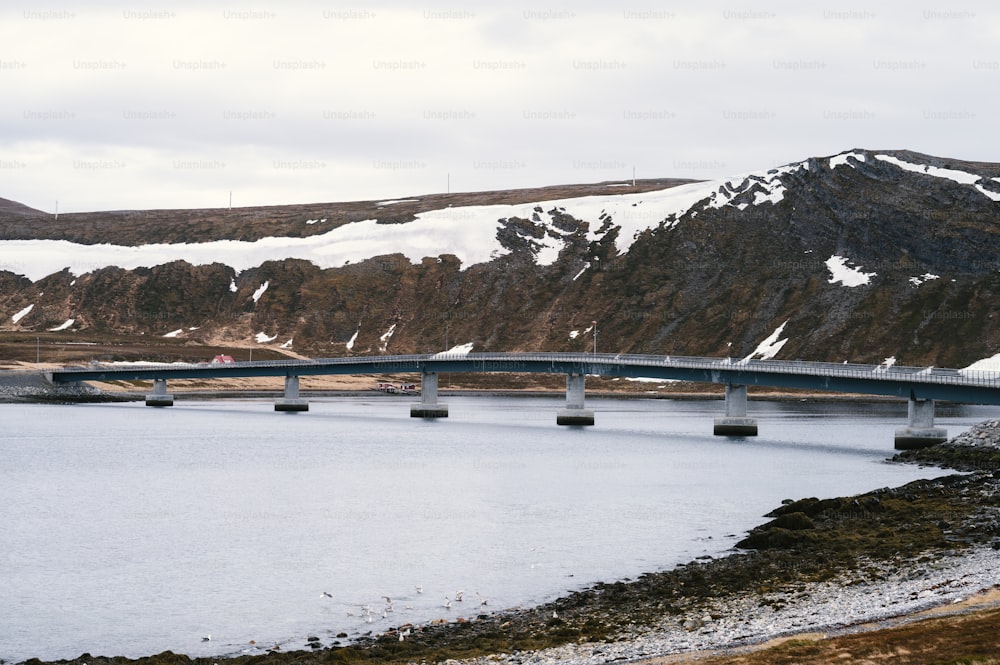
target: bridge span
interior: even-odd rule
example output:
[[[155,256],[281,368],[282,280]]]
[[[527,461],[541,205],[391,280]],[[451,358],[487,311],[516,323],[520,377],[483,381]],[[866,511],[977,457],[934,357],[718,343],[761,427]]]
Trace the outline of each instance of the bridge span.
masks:
[[[411,417],[447,418],[449,408],[437,398],[439,373],[496,372],[564,374],[566,378],[566,406],[557,413],[557,425],[594,425],[594,413],[584,407],[585,376],[640,378],[712,383],[725,385],[725,416],[715,419],[714,432],[719,435],[748,436],[757,435],[757,421],[747,415],[747,386],[761,386],[896,397],[908,400],[908,425],[896,430],[895,448],[902,449],[926,446],[946,440],[946,430],[934,426],[934,401],[940,400],[964,403],[1000,405],[1000,372],[876,365],[625,354],[533,353],[441,353],[413,355],[344,357],[320,359],[222,363],[71,367],[52,371],[47,375],[54,382],[153,380],[153,391],[145,398],[148,406],[170,406],[174,397],[167,392],[168,379],[285,376],[285,394],[274,403],[277,411],[307,411],[309,403],[299,394],[299,377],[313,375],[420,374],[420,402],[411,405]]]

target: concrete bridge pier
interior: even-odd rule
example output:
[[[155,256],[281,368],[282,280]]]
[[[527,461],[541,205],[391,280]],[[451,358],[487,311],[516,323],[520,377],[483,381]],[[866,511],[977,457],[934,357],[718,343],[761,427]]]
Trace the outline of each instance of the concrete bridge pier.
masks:
[[[569,373],[567,377],[566,387],[566,407],[557,411],[557,425],[584,426],[594,425],[594,412],[584,408],[585,390],[585,375]]]
[[[947,431],[943,428],[934,427],[934,401],[929,399],[918,399],[911,396],[908,403],[908,426],[903,428],[896,428],[894,448],[898,450],[906,450],[923,448],[947,441]]]
[[[725,390],[725,417],[714,419],[714,434],[721,436],[755,436],[759,433],[756,419],[747,417],[747,385],[727,384]]]
[[[153,390],[151,394],[146,394],[145,401],[146,406],[165,407],[173,405],[173,395],[167,392],[167,383],[166,379],[153,379]]]
[[[411,404],[410,416],[417,418],[443,418],[448,417],[448,404],[438,403],[438,374],[434,372],[423,371],[421,379],[421,401],[416,404]]]
[[[285,385],[283,397],[277,399],[274,406],[274,411],[291,412],[303,412],[309,409],[308,401],[300,397],[299,392],[299,377],[296,375],[287,375],[285,379]]]

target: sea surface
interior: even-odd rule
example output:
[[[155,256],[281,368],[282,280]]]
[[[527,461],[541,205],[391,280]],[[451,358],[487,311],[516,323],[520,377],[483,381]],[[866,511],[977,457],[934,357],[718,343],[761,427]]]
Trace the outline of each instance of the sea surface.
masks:
[[[312,398],[309,413],[277,414],[268,400],[185,401],[161,410],[138,404],[0,405],[0,661],[73,658],[82,654],[137,657],[169,650],[194,656],[251,653],[277,645],[301,649],[310,635],[329,646],[341,632],[352,638],[403,624],[462,617],[544,602],[576,589],[669,568],[700,556],[725,556],[742,536],[785,498],[843,496],[941,474],[937,470],[885,463],[893,451],[893,430],[907,421],[905,403],[750,402],[751,415],[759,420],[760,436],[740,439],[713,437],[712,418],[722,415],[722,401],[588,399],[597,419],[594,428],[565,428],[554,424],[561,397],[449,397],[450,418],[433,421],[409,418],[410,398],[374,394],[369,397]],[[996,407],[939,407],[937,422],[953,436],[998,412]]]

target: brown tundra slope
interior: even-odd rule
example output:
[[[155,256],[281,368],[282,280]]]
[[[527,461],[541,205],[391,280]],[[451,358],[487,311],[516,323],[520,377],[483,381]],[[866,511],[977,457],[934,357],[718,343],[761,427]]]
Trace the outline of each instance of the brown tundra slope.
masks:
[[[306,236],[372,218],[383,224],[409,224],[421,213],[453,207],[538,202],[530,216],[498,217],[492,242],[500,249],[491,260],[467,264],[448,252],[412,260],[406,247],[392,248],[362,261],[326,268],[295,257],[234,270],[223,252],[208,266],[179,261],[128,270],[109,265],[57,272],[33,281],[14,270],[0,271],[0,332],[8,336],[72,335],[74,339],[129,338],[160,339],[177,330],[170,343],[288,345],[298,353],[313,356],[437,351],[470,342],[476,351],[583,351],[592,348],[591,322],[597,321],[599,351],[744,357],[780,328],[778,358],[879,363],[891,356],[900,364],[963,367],[1000,351],[1000,165],[937,158],[905,151],[857,150],[714,183],[668,180],[637,181],[636,186],[606,183],[509,191],[419,196],[388,205],[373,201],[239,209],[126,211],[49,216],[11,202],[0,207],[0,239],[61,239],[83,244],[195,243],[223,239],[252,241],[271,236]],[[677,186],[698,187],[703,197],[662,218],[646,220],[634,239],[623,237],[630,220],[603,213],[579,218],[551,201],[584,196],[654,192]],[[557,261],[539,259],[544,244],[558,247]],[[66,331],[49,333],[71,319]]]

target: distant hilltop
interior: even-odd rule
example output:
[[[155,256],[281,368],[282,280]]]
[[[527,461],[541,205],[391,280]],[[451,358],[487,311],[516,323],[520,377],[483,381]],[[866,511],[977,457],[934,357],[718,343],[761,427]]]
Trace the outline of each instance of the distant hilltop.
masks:
[[[194,344],[233,342],[281,346],[306,355],[426,352],[464,343],[479,351],[586,351],[597,332],[600,351],[743,357],[767,342],[783,358],[963,367],[1000,353],[1000,315],[995,308],[1000,284],[1000,165],[932,157],[909,151],[856,149],[711,182],[670,179],[611,182],[477,193],[416,195],[389,200],[228,209],[122,211],[49,215],[0,199],[0,332],[60,330],[60,334],[141,336]]]

